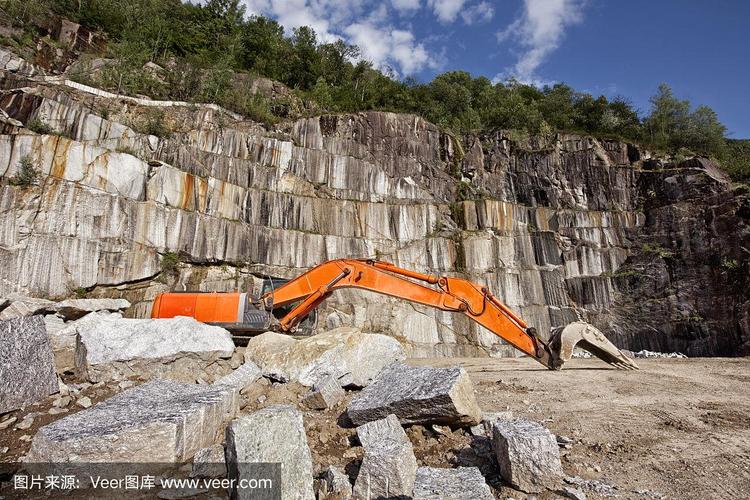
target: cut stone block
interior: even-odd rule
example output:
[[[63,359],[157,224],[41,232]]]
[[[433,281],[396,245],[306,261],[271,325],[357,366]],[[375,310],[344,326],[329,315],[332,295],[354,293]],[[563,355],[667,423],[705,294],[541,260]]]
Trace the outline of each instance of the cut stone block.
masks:
[[[417,464],[411,443],[395,415],[391,414],[385,418],[367,423],[357,428],[357,434],[364,449],[364,456],[353,490],[355,497],[368,499],[402,497],[411,497],[416,476]]]
[[[461,467],[454,469],[423,467],[418,467],[413,492],[413,500],[462,500],[466,499],[483,500],[494,500],[494,496],[478,468],[474,467]]]
[[[445,368],[413,367],[400,363],[396,363],[383,370],[375,380],[359,394],[352,399],[348,409],[349,416],[355,425],[383,418],[389,414],[395,414],[402,423],[417,423],[424,424],[435,423],[465,425],[477,424],[482,419],[482,413],[477,403],[472,382],[464,369],[459,367]]]
[[[225,460],[225,451],[223,445],[219,444],[213,446],[201,449],[194,456],[191,477],[208,478],[212,478],[225,477],[227,472]]]
[[[563,476],[559,453],[559,449],[555,435],[539,423],[524,419],[515,419],[511,420],[497,419],[492,423],[492,443],[503,479],[514,487],[526,492],[539,492],[548,486],[553,485],[561,480]]]
[[[405,359],[405,353],[398,341],[385,335],[375,334],[366,334],[357,328],[342,327],[298,341],[284,335],[272,332],[267,332],[250,340],[245,351],[245,360],[253,361],[263,369],[264,375],[284,381],[296,381],[309,387],[326,375],[332,375],[339,379],[340,386],[352,385],[363,387],[369,384],[386,365]]]
[[[16,318],[25,317],[38,314],[50,310],[54,304],[51,300],[29,297],[14,293],[8,295],[3,299],[6,304],[0,313],[0,320],[6,320]]]
[[[171,463],[189,461],[199,449],[219,443],[225,424],[238,413],[238,399],[236,393],[222,386],[214,387],[180,383],[168,380],[156,380],[125,391],[90,408],[68,416],[40,428],[34,437],[26,461],[35,462],[88,462]]]
[[[329,466],[324,473],[322,478],[321,485],[322,491],[319,491],[319,499],[349,500],[352,496],[352,486],[348,476],[337,468],[333,466]]]
[[[345,392],[338,382],[338,379],[331,375],[328,375],[314,385],[312,390],[304,397],[303,401],[310,409],[326,409],[334,406],[345,397]]]
[[[116,299],[103,298],[99,299],[70,299],[59,302],[53,305],[52,308],[58,315],[69,321],[79,319],[92,312],[104,311],[115,312],[120,312],[129,308],[131,304],[125,299]]]
[[[470,427],[470,431],[473,436],[491,438],[492,434],[492,427],[495,420],[502,419],[506,420],[514,418],[512,411],[503,411],[499,412],[484,413],[481,422],[478,424]]]
[[[78,328],[75,359],[77,374],[92,382],[115,380],[136,376],[145,379],[162,377],[189,382],[197,380],[203,370],[221,358],[230,358],[235,348],[229,332],[220,327],[208,325],[187,317],[177,317],[169,319],[120,319],[107,317]]]
[[[303,423],[303,415],[293,407],[284,405],[271,406],[233,421],[226,429],[226,451],[228,478],[240,480],[251,477],[254,468],[259,463],[281,463],[281,499],[314,499],[312,460]],[[247,499],[256,497],[257,492],[250,489],[240,489],[235,487],[231,494],[232,498]]]
[[[43,399],[59,391],[52,352],[43,316],[32,316],[13,319],[0,322],[0,414],[20,408]]]
[[[213,385],[225,385],[230,387],[237,391],[241,391],[255,382],[262,377],[262,371],[258,366],[251,362],[246,362],[235,370],[216,381]]]

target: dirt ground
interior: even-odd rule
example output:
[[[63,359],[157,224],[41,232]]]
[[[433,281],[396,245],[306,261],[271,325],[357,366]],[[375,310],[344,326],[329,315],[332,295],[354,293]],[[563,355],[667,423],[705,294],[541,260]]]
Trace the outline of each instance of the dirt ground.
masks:
[[[412,364],[437,366],[462,365],[474,380],[480,405],[484,411],[512,410],[514,414],[543,422],[552,432],[574,439],[571,448],[563,451],[563,468],[567,474],[587,479],[595,479],[616,486],[619,498],[719,498],[750,498],[750,358],[676,359],[638,360],[640,371],[616,371],[596,360],[573,359],[559,372],[548,371],[529,359],[449,359],[411,360]],[[597,498],[596,494],[587,493],[588,498]]]
[[[673,359],[639,360],[640,371],[617,371],[597,360],[574,359],[560,372],[550,372],[529,359],[474,359],[421,359],[408,361],[415,365],[444,366],[459,364],[466,368],[474,382],[479,403],[484,412],[511,410],[516,415],[539,421],[557,435],[570,438],[571,443],[560,450],[565,474],[594,482],[583,488],[588,499],[613,497],[638,499],[659,498],[750,498],[750,359]],[[346,414],[346,408],[355,391],[334,407],[326,411],[308,410],[302,403],[302,396],[308,389],[298,384],[273,384],[264,379],[243,394],[243,415],[273,404],[292,404],[302,409],[316,477],[329,465],[336,465],[356,479],[363,452]],[[436,467],[479,466],[498,499],[525,499],[529,496],[502,485],[488,445],[470,434],[469,429],[414,425],[406,428],[419,464]],[[17,461],[28,450],[29,442],[38,427],[63,416],[47,415],[52,398],[13,414],[20,420],[31,411],[39,415],[29,430],[0,430],[0,450],[6,445],[10,450],[0,457],[0,463]],[[118,391],[114,386],[90,387],[81,392],[97,402]],[[540,500],[560,497],[550,490],[535,496]],[[72,404],[69,414],[82,409]],[[68,498],[88,498],[82,493]],[[0,498],[9,490],[0,488]]]

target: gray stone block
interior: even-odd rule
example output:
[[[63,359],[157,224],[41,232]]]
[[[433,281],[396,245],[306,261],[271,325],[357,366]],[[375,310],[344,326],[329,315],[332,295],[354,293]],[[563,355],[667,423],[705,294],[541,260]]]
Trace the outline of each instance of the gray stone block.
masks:
[[[304,397],[303,401],[305,405],[312,409],[326,409],[334,406],[345,397],[345,392],[339,383],[338,379],[332,375],[328,375],[323,378],[313,386],[313,389]]]
[[[470,427],[470,431],[473,436],[491,438],[492,434],[492,427],[495,420],[502,419],[506,420],[514,418],[512,411],[503,411],[501,412],[492,412],[483,414],[482,421],[478,424]]]
[[[515,419],[511,420],[497,419],[492,423],[492,442],[501,474],[504,480],[516,488],[526,492],[540,492],[546,487],[560,482],[563,476],[559,453],[559,448],[555,436],[547,429],[539,423],[524,419]]]
[[[191,473],[191,477],[206,478],[212,478],[225,477],[227,473],[225,458],[225,451],[223,445],[219,444],[209,447],[200,449],[195,455],[193,461],[193,467]]]
[[[11,411],[43,399],[59,391],[55,370],[53,355],[46,329],[43,316],[31,316],[13,319],[0,322],[0,413]]]
[[[213,385],[225,385],[230,387],[237,391],[241,391],[255,382],[262,377],[262,372],[260,368],[252,362],[248,361],[235,370],[216,381]]]
[[[418,467],[413,492],[413,500],[463,500],[467,499],[478,500],[494,500],[494,497],[484,478],[477,467],[460,467],[455,469],[424,467]]]
[[[192,383],[201,375],[201,371],[221,358],[231,358],[234,348],[230,333],[222,328],[205,324],[188,317],[177,317],[169,319],[123,319],[104,317],[95,322],[78,327],[75,358],[76,371],[82,377],[92,382],[117,380],[133,376],[144,378],[170,378]]]
[[[348,408],[349,417],[357,425],[383,418],[390,414],[395,414],[402,423],[434,423],[471,425],[480,422],[482,414],[476,400],[473,384],[465,370],[459,367],[446,368],[412,367],[404,364],[396,363],[383,370],[377,378],[359,394],[353,398]]]
[[[211,446],[219,441],[225,425],[238,411],[238,398],[235,392],[223,387],[209,387],[164,380],[156,380],[125,391],[90,408],[68,416],[40,428],[34,437],[27,458],[30,462],[140,462],[163,463],[184,462],[192,458],[199,449]]]
[[[303,423],[303,415],[293,407],[284,405],[271,406],[247,416],[236,419],[226,429],[226,451],[228,479],[242,479],[252,474],[253,464],[264,463],[281,463],[281,499],[314,499],[312,460]],[[232,497],[242,499],[257,498],[255,490],[235,488],[231,493]]]
[[[405,351],[398,341],[388,336],[379,334],[367,334],[356,328],[342,327],[300,340],[295,340],[286,335],[268,332],[253,338],[248,342],[244,359],[252,361],[263,369],[264,375],[283,381],[296,381],[309,387],[326,375],[333,375],[338,378],[341,385],[367,386],[386,365],[405,359]]]
[[[395,415],[391,414],[385,418],[367,423],[357,428],[357,434],[364,449],[364,457],[353,489],[355,498],[372,499],[398,497],[411,497],[416,476],[417,464],[411,443]]]
[[[349,478],[344,472],[333,466],[329,466],[324,473],[321,482],[322,491],[319,492],[319,498],[342,500],[351,499],[353,490]]]
[[[39,314],[46,311],[50,311],[54,304],[51,300],[29,297],[14,293],[7,295],[3,300],[5,305],[0,312],[0,320],[6,320]]]
[[[125,299],[119,299],[101,298],[99,299],[70,299],[59,302],[53,305],[52,308],[58,315],[68,320],[74,320],[79,319],[92,312],[104,311],[115,312],[120,312],[129,308],[131,304]]]

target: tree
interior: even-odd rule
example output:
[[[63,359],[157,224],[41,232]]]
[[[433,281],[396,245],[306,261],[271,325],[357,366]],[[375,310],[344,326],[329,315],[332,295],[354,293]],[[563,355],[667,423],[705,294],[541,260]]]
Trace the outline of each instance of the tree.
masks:
[[[290,64],[291,69],[288,81],[292,86],[304,90],[309,90],[321,75],[320,58],[317,48],[317,38],[314,30],[304,25],[303,27],[295,28],[292,42],[293,52]]]
[[[288,77],[288,58],[292,50],[290,42],[284,37],[284,30],[276,21],[260,16],[252,16],[242,28],[242,37],[241,66],[264,76],[281,81],[286,81]]]
[[[720,155],[725,143],[724,135],[726,131],[725,126],[719,122],[717,115],[712,109],[706,106],[700,106],[691,112],[691,106],[689,100],[679,100],[674,96],[670,87],[665,84],[661,84],[656,95],[651,98],[652,109],[651,113],[644,123],[649,139],[655,146],[675,151],[683,147],[698,153]]]

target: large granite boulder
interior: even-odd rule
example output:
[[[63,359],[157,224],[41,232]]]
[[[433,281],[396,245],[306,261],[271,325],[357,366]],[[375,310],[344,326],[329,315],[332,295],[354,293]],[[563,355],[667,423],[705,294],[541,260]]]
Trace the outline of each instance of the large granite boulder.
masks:
[[[225,425],[238,411],[238,398],[235,392],[223,386],[215,387],[181,383],[164,379],[153,381],[127,390],[87,409],[63,418],[40,428],[34,437],[26,460],[30,462],[90,462],[171,463],[188,461],[200,450],[220,442]]]
[[[176,317],[169,319],[130,319],[102,318],[97,321],[78,328],[75,359],[76,371],[84,378],[93,382],[112,380],[135,376],[145,379],[165,377],[190,382],[202,376],[204,370],[222,358],[231,358],[234,348],[230,333],[222,328],[208,325],[187,317]]]
[[[59,391],[52,352],[42,316],[32,316],[0,321],[0,414],[20,408],[45,398]]]
[[[563,476],[557,439],[551,432],[539,423],[524,419],[504,419],[500,418],[492,421],[492,443],[503,479],[516,488],[529,493],[542,491],[548,486],[553,485],[561,480]]]
[[[113,312],[120,312],[124,311],[130,307],[130,302],[124,299],[112,299],[102,298],[100,299],[69,299],[57,303],[51,308],[60,316],[66,320],[74,320],[79,319],[92,312],[104,311]]]
[[[79,319],[65,323],[58,315],[49,315],[45,316],[45,322],[47,327],[47,331],[53,351],[56,371],[60,373],[67,371],[73,371],[75,368],[75,362],[76,340],[78,335],[79,329],[84,330],[90,327],[99,320],[107,318],[112,319],[118,319],[122,317],[120,313],[92,312]]]
[[[296,381],[306,386],[312,386],[327,375],[334,375],[342,386],[351,385],[365,387],[388,364],[405,359],[405,353],[399,342],[388,336],[376,334],[366,334],[357,328],[342,327],[301,340],[295,340],[285,335],[271,332],[267,332],[250,340],[245,351],[245,359],[252,361],[262,368],[265,375],[285,381]]]
[[[466,499],[479,500],[494,500],[494,496],[481,473],[477,467],[461,467],[453,469],[426,467],[418,467],[413,492],[413,500],[462,500]]]
[[[278,463],[281,467],[281,499],[315,499],[313,488],[313,464],[305,432],[302,413],[290,406],[278,405],[271,406],[235,420],[226,428],[226,455],[228,478],[238,480],[254,478],[261,470],[259,463],[273,464]],[[257,491],[237,488],[236,484],[231,492],[232,498],[246,499],[257,498]]]
[[[476,400],[473,384],[465,370],[460,367],[445,368],[413,367],[398,362],[383,370],[380,374],[370,385],[352,399],[347,411],[353,423],[357,425],[383,418],[390,414],[395,414],[402,423],[435,423],[465,425],[474,425],[481,421],[482,413]]]
[[[411,497],[417,470],[417,462],[413,451],[413,447],[396,416],[391,414],[385,418],[367,423],[357,428],[357,435],[364,449],[364,457],[354,487],[353,493],[356,498],[366,499]]]

